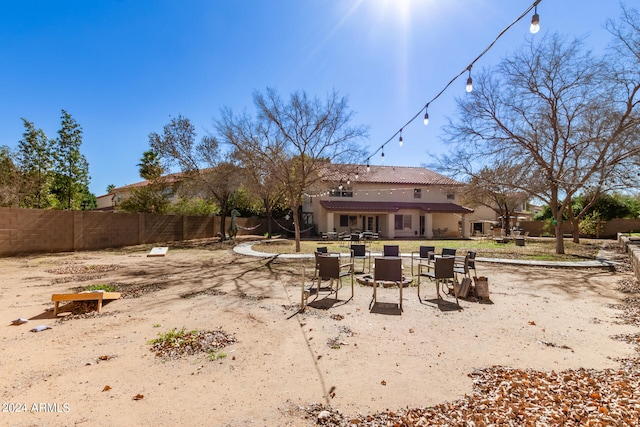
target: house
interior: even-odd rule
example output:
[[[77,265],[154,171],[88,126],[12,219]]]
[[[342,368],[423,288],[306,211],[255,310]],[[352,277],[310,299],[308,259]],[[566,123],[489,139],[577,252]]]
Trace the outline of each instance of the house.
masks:
[[[499,213],[500,209],[494,209],[485,205],[473,206],[474,212],[467,216],[471,236],[485,235],[503,234],[502,227],[506,224],[502,217]],[[519,227],[521,221],[531,221],[533,213],[527,210],[528,202],[528,197],[522,193],[517,202],[513,207],[509,220],[509,227]]]
[[[96,210],[109,211],[115,210],[115,207],[118,206],[123,199],[136,189],[144,187],[150,184],[150,181],[146,180],[135,183],[115,188],[108,193],[97,197],[97,208]],[[183,175],[182,173],[173,173],[163,177],[164,181],[167,185],[165,191],[172,203],[179,201],[175,191],[176,186],[179,185]]]
[[[385,238],[448,238],[467,237],[471,229],[466,218],[473,210],[460,205],[456,194],[465,184],[422,167],[382,166],[361,166],[330,164],[321,174],[323,187],[307,194],[303,208],[303,216],[306,224],[315,224],[318,233],[334,232],[341,233],[369,231],[374,232]]]
[[[474,210],[461,205],[460,197],[461,189],[465,184],[422,167],[328,164],[320,173],[321,178],[317,187],[306,194],[302,208],[304,228],[313,225],[318,233],[334,232],[345,233],[369,231],[377,233],[384,238],[459,238],[473,235],[475,225],[469,221]],[[117,206],[120,200],[136,188],[148,185],[148,180],[117,188],[110,193],[98,197],[98,209],[107,210]],[[174,186],[182,178],[180,173],[166,176]],[[492,210],[488,215],[476,220],[490,223],[496,219]]]

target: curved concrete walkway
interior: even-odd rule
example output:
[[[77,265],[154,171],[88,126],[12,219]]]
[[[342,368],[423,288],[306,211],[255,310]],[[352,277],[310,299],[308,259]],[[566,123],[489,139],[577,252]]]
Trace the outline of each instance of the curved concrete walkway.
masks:
[[[581,261],[569,262],[571,261],[544,261],[528,260],[506,259],[488,258],[478,257],[475,261],[518,265],[569,268],[611,268],[619,263],[611,261],[611,253],[606,251],[601,250],[595,260]],[[309,253],[293,254],[278,254],[255,251],[252,247],[255,243],[264,242],[262,241],[240,243],[233,248],[234,252],[242,255],[266,258],[297,259],[311,259],[314,255]],[[371,256],[381,256],[381,253],[372,253]],[[410,258],[410,255],[401,255],[406,258]]]

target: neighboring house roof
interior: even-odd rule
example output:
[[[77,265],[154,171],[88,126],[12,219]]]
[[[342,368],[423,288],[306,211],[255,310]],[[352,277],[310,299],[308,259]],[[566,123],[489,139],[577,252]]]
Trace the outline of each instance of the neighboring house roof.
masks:
[[[436,203],[402,202],[348,201],[321,200],[320,203],[322,207],[330,211],[344,211],[355,212],[359,211],[378,212],[396,212],[401,209],[419,209],[428,213],[457,213],[464,214],[473,212],[473,210],[458,205],[453,203]]]
[[[327,181],[354,180],[353,174],[358,173],[357,181],[367,183],[401,184],[410,185],[448,185],[457,186],[464,185],[463,183],[438,173],[422,167],[388,166],[380,166],[370,165],[367,172],[367,166],[363,165],[328,164],[325,169],[321,172],[323,179]]]
[[[135,188],[144,187],[148,185],[152,181],[147,180],[119,187],[113,189],[109,194],[124,190],[127,190]],[[167,183],[172,183],[179,182],[183,178],[184,174],[180,172],[181,173],[174,173],[163,176],[163,180]]]

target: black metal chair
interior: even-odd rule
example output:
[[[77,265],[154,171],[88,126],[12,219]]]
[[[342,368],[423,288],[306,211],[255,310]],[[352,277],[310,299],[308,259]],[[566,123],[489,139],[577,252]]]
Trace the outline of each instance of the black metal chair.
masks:
[[[365,244],[352,244],[350,248],[351,250],[351,260],[354,265],[355,270],[355,259],[363,259],[363,264],[362,271],[364,273],[367,260],[367,258],[369,262],[369,266],[368,273],[371,269],[371,255],[369,250],[367,250]]]
[[[383,248],[383,257],[399,257],[400,255],[399,249],[399,245],[384,245]]]
[[[342,277],[351,276],[351,300],[354,295],[354,283],[353,264],[349,263],[341,264],[341,260],[339,256],[331,255],[321,255],[316,258],[318,263],[318,274],[316,278],[317,281],[316,296],[321,292],[321,283],[323,279],[329,279],[329,294],[333,293],[333,283],[336,282],[335,295],[338,300],[338,292],[342,285]]]
[[[422,302],[420,294],[420,277],[426,277],[435,280],[436,284],[437,297],[440,299],[440,283],[449,280],[453,280],[455,277],[454,269],[455,257],[439,257],[434,260],[434,266],[433,270],[423,271],[421,269],[422,265],[419,265],[418,280],[418,296],[420,301]],[[454,294],[456,298],[456,304],[459,305],[458,300],[458,293],[454,288]]]
[[[372,307],[377,301],[377,287],[379,281],[388,282],[394,282],[399,288],[399,307],[402,312],[403,287],[402,264],[402,259],[398,257],[389,257],[385,258],[375,258],[374,272]]]
[[[325,247],[317,247],[318,250],[314,252],[315,262],[315,268],[313,278],[314,281],[318,275],[319,263],[318,258],[323,255],[328,253],[327,248]]]
[[[457,250],[452,248],[443,248],[442,251],[441,255],[444,257],[447,256],[456,256],[456,254]]]
[[[418,255],[417,259],[418,263],[423,262],[427,262],[427,263],[431,262],[434,258],[435,248],[434,246],[420,246],[419,251],[415,251],[411,252],[411,274],[414,275],[414,263],[415,255]]]

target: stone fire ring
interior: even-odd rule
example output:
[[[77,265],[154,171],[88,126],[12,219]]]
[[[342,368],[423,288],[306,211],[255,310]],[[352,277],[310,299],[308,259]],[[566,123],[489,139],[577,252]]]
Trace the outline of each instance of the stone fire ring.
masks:
[[[362,285],[369,286],[373,286],[374,278],[372,274],[365,274],[361,275],[357,275],[356,280]],[[404,288],[405,287],[409,286],[413,280],[413,276],[403,276],[402,284]],[[395,282],[385,281],[378,281],[378,285],[385,287],[385,288],[395,286]]]

